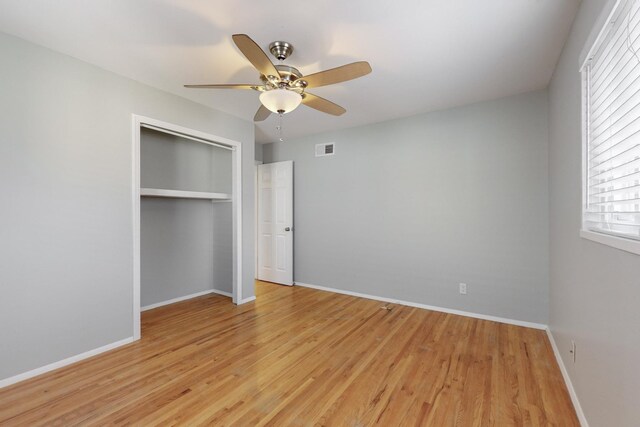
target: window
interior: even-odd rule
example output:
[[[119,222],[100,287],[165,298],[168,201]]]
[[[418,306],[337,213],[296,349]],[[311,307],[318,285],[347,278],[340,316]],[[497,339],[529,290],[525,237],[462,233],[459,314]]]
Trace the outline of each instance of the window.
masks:
[[[623,245],[636,244],[640,247],[640,0],[619,0],[592,47],[582,68],[583,84],[584,179],[583,192],[583,237],[590,232],[627,240]],[[601,237],[593,239],[605,243]]]

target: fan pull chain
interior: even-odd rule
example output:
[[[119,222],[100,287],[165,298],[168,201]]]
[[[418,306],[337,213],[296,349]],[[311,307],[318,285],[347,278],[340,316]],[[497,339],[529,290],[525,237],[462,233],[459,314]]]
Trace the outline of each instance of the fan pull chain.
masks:
[[[279,113],[278,126],[277,124],[276,128],[278,132],[279,141],[282,142],[284,142],[282,127],[283,115],[283,113]]]

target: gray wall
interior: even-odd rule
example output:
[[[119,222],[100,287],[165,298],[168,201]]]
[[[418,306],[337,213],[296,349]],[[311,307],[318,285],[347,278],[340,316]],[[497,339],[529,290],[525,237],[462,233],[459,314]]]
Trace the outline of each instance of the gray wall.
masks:
[[[257,143],[255,145],[255,160],[259,161],[263,161],[263,148],[264,148],[263,144]]]
[[[0,301],[0,380],[132,336],[132,249],[131,114],[135,113],[240,141],[243,145],[243,247],[245,292],[243,298],[253,295],[254,259],[254,128],[252,124],[130,80],[69,57],[0,33],[0,188],[3,198],[0,214],[0,287],[2,294]]]
[[[542,91],[474,105],[268,145],[264,149],[264,162],[294,160],[295,281],[514,319],[547,323],[548,287],[547,93]],[[314,158],[314,143],[337,142],[335,156]],[[468,283],[468,295],[458,294],[458,282]]]
[[[232,193],[232,151],[223,148],[207,145],[153,130],[144,129],[141,133],[141,147],[140,151],[141,167],[141,187],[194,191]]]
[[[143,197],[141,201],[141,306],[145,306],[212,289],[232,292],[233,269],[232,208],[231,203],[202,200],[168,199]],[[215,147],[144,128],[141,133],[141,186],[153,188],[230,193],[232,189],[232,151]]]
[[[550,144],[550,326],[590,426],[637,426],[640,418],[640,370],[637,365],[640,358],[640,256],[579,238],[581,211],[581,131],[579,55],[605,2],[601,0],[583,0],[549,88]],[[572,338],[576,343],[576,362],[574,365],[569,351]]]
[[[144,198],[141,204],[141,307],[200,292],[213,289],[231,293],[233,276],[232,259],[232,211],[230,203],[195,200],[155,198]]]

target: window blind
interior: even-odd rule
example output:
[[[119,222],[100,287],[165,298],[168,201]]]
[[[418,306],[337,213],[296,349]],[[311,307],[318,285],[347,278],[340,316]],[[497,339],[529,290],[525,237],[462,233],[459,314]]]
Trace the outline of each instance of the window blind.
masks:
[[[585,124],[586,128],[585,201],[583,213],[583,228],[592,231],[640,240],[640,0],[621,0],[611,21],[592,50],[592,54],[583,71],[586,97]]]

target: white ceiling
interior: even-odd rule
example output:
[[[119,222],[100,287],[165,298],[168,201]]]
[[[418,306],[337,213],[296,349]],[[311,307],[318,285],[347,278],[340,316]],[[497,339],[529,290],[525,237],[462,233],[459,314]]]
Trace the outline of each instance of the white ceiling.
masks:
[[[117,73],[251,121],[259,104],[257,92],[189,89],[181,87],[186,83],[258,83],[258,74],[232,43],[231,34],[248,33],[265,51],[272,40],[284,40],[292,43],[296,50],[286,62],[307,74],[358,60],[369,60],[374,72],[363,78],[333,86],[316,88],[312,92],[342,105],[348,112],[340,117],[329,116],[303,106],[285,116],[283,128],[287,138],[372,123],[547,87],[580,0],[324,0],[320,1],[184,0],[0,0],[0,30],[81,59]],[[275,140],[276,116],[257,125],[256,138],[260,143]]]

